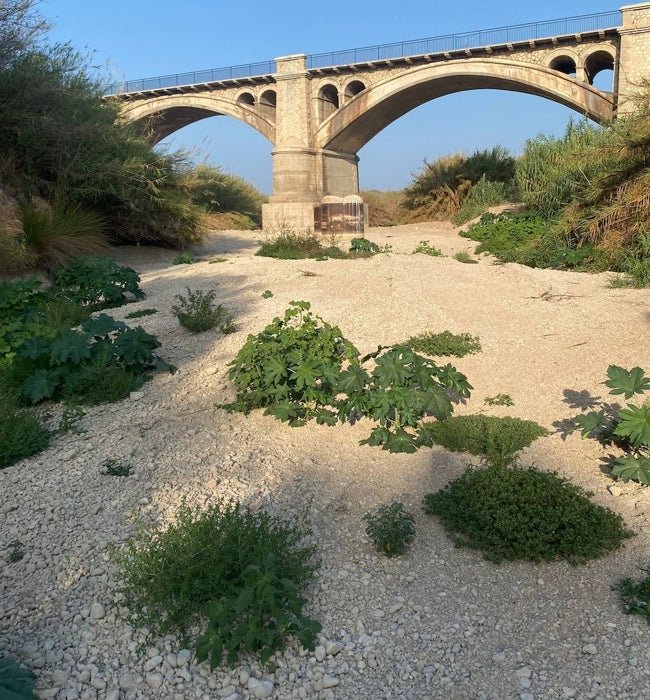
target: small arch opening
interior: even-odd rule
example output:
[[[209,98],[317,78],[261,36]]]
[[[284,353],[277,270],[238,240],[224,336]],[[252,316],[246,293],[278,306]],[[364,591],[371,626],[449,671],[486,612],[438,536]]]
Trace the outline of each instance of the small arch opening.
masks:
[[[352,98],[361,92],[366,88],[365,84],[361,81],[357,80],[353,80],[345,86],[345,96],[346,100]]]
[[[320,121],[323,121],[336,112],[339,107],[339,95],[336,86],[332,85],[325,85],[320,89],[318,94],[319,108],[319,113]]]
[[[585,62],[585,70],[587,79],[589,84],[603,91],[609,92],[613,91],[614,58],[608,51],[596,51],[588,56]]]
[[[248,106],[255,106],[255,100],[254,96],[250,93],[243,93],[237,97],[237,103]]]
[[[266,90],[261,94],[259,102],[259,109],[265,116],[274,117],[276,112],[276,108],[277,96],[275,90]]]
[[[565,74],[571,77],[576,77],[577,71],[576,62],[569,56],[557,56],[549,63],[549,68]]]

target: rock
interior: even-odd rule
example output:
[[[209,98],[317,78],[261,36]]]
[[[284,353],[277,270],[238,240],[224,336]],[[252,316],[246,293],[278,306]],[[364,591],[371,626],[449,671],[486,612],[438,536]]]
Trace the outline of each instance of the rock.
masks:
[[[149,672],[159,666],[163,661],[162,656],[157,655],[150,658],[145,664],[144,668],[145,672]]]
[[[63,670],[55,669],[52,674],[52,681],[56,686],[63,687],[67,682],[69,678],[69,673]]]
[[[328,674],[325,674],[322,679],[322,684],[324,689],[335,687],[340,683],[339,679],[335,677]]]
[[[318,645],[315,649],[314,655],[317,661],[321,662],[325,659],[326,653],[325,647],[321,645]]]
[[[271,681],[265,680],[261,680],[250,677],[248,684],[248,690],[257,698],[265,698],[270,696],[274,690],[274,685]]]
[[[582,651],[584,654],[593,655],[597,654],[597,647],[593,644],[587,644],[582,647]]]
[[[186,665],[191,660],[192,656],[192,652],[187,649],[181,649],[178,653],[176,657],[176,665],[181,666]]]
[[[89,615],[90,619],[95,620],[99,620],[104,618],[106,614],[104,606],[98,602],[94,602],[91,606]]]
[[[134,392],[130,392],[129,397],[131,401],[138,401],[144,398],[144,392],[138,391],[132,391]]]
[[[119,682],[119,686],[121,690],[126,691],[134,689],[138,685],[138,679],[134,674],[126,673],[120,677]]]
[[[162,685],[164,681],[164,676],[160,673],[151,673],[146,676],[145,680],[148,686],[153,689],[159,689]]]
[[[331,656],[335,656],[341,652],[344,647],[342,643],[332,641],[328,641],[325,646],[326,653]]]

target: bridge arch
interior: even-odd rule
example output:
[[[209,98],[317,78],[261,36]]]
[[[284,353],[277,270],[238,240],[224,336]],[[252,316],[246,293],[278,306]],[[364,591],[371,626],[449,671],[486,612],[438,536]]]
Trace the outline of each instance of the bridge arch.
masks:
[[[265,93],[259,112],[254,97],[249,91],[242,91],[235,102],[212,96],[180,94],[140,100],[132,104],[126,102],[121,110],[121,118],[128,122],[137,122],[150,119],[148,136],[153,143],[157,143],[176,131],[184,127],[208,117],[224,115],[233,117],[249,125],[275,144],[274,97]]]
[[[555,101],[579,112],[600,123],[611,121],[613,114],[613,97],[552,69],[524,62],[478,58],[427,65],[381,81],[367,88],[351,99],[322,123],[315,135],[317,148],[344,153],[354,154],[384,128],[414,108],[441,96],[461,91],[477,89],[498,89],[528,93]]]

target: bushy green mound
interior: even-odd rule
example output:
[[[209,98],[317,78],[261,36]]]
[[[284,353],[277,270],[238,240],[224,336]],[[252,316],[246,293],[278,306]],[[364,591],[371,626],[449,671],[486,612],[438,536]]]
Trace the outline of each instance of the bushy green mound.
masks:
[[[438,516],[449,531],[457,545],[480,549],[487,559],[495,561],[526,559],[536,562],[562,560],[578,563],[601,556],[620,547],[625,539],[633,535],[625,526],[621,517],[608,509],[594,504],[588,498],[590,494],[554,473],[541,472],[533,468],[511,468],[492,465],[484,468],[469,468],[463,476],[447,485],[442,491],[424,497],[424,509],[426,513]]]
[[[646,570],[647,575],[639,581],[634,581],[629,578],[624,579],[619,582],[618,588],[625,610],[627,614],[637,614],[643,616],[650,626],[650,574]]]
[[[453,416],[441,421],[427,425],[427,431],[432,442],[455,452],[467,452],[483,458],[495,465],[506,465],[513,461],[517,452],[526,447],[538,438],[547,435],[547,430],[535,422],[512,417],[498,417],[479,414]]]
[[[2,417],[0,421],[0,470],[5,468],[24,458],[38,453],[45,449],[49,443],[50,433],[33,410],[16,408],[15,401],[4,395],[0,395],[0,413]]]
[[[255,255],[283,259],[303,259],[307,258],[346,257],[342,251],[335,247],[327,247],[323,246],[317,235],[311,232],[304,233],[288,230],[282,232],[273,238],[263,243]]]
[[[174,522],[164,530],[141,529],[123,550],[112,550],[123,580],[121,591],[133,624],[147,627],[155,636],[176,632],[195,645],[198,660],[210,659],[212,667],[219,665],[225,653],[229,663],[234,663],[242,650],[258,653],[264,664],[273,652],[283,646],[286,637],[293,635],[307,648],[313,650],[315,635],[322,627],[301,612],[305,601],[301,593],[318,567],[314,562],[315,548],[302,544],[309,531],[305,516],[286,521],[276,516],[256,512],[232,502],[221,502],[204,511],[193,509],[182,502]],[[205,630],[201,636],[191,634],[189,629],[198,624]]]
[[[450,356],[462,357],[468,354],[477,353],[481,351],[481,346],[479,338],[466,333],[458,334],[454,334],[449,331],[443,331],[439,333],[425,332],[407,339],[404,344],[416,352],[435,357]]]

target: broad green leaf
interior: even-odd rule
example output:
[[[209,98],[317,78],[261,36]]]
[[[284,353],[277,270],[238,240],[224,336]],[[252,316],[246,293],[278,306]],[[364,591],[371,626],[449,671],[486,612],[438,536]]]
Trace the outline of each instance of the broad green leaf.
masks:
[[[49,355],[50,351],[50,342],[39,336],[25,339],[18,349],[16,354],[20,357],[35,360],[43,356]]]
[[[443,420],[450,416],[453,410],[451,402],[443,390],[435,388],[423,393],[423,412],[427,415],[432,415],[439,420]]]
[[[318,364],[314,361],[304,361],[292,370],[295,383],[297,389],[302,390],[306,388],[315,386],[316,382],[320,375]]]
[[[68,329],[61,332],[57,338],[52,342],[51,349],[51,353],[52,357],[62,364],[69,361],[75,364],[80,364],[82,360],[91,358],[91,348],[88,339],[77,332]]]
[[[603,383],[610,388],[610,393],[613,395],[623,394],[626,399],[631,398],[635,393],[641,394],[650,388],[650,378],[645,377],[642,369],[638,366],[629,371],[619,366],[612,365],[607,368],[607,374],[610,379]]]
[[[631,443],[635,447],[643,446],[650,447],[650,406],[635,406],[628,403],[628,408],[619,410],[620,423],[615,427],[614,434],[616,435],[628,437]]]
[[[319,408],[315,413],[316,422],[319,424],[325,424],[329,426],[334,426],[337,422],[337,415],[332,411],[328,409],[323,408]]]
[[[417,451],[418,445],[417,438],[413,435],[402,429],[399,429],[390,434],[382,449],[386,449],[392,453],[413,453]]]
[[[268,383],[279,384],[288,377],[288,371],[286,366],[282,359],[276,355],[271,355],[263,365],[265,377]]]
[[[390,350],[385,354],[376,360],[376,366],[373,372],[373,376],[378,380],[379,384],[385,387],[396,384],[403,384],[411,375],[411,371],[408,365],[403,361],[401,348]]]
[[[54,393],[59,383],[60,376],[58,370],[37,369],[34,373],[25,380],[22,390],[23,395],[27,398],[34,404],[46,398],[50,398]]]
[[[612,475],[626,482],[630,480],[637,481],[646,485],[650,485],[650,457],[645,457],[624,456],[615,460],[612,470]]]
[[[117,355],[128,365],[140,364],[145,366],[150,364],[153,359],[153,351],[162,345],[153,335],[146,333],[142,327],[139,326],[134,329],[129,328],[120,332],[114,340],[114,344]]]
[[[340,392],[350,395],[364,390],[368,381],[368,376],[366,371],[358,365],[351,365],[348,369],[343,371],[339,376],[336,389]]]
[[[305,414],[305,412],[301,405],[287,400],[284,400],[266,408],[264,415],[273,415],[279,420],[292,423],[303,418]]]
[[[379,426],[373,429],[369,437],[359,442],[360,446],[366,444],[372,446],[378,446],[383,445],[389,440],[390,436],[390,431],[383,427]]]
[[[607,422],[606,414],[604,410],[594,411],[573,417],[571,420],[575,427],[581,430],[581,434],[583,438],[594,436],[600,432]]]
[[[99,338],[106,338],[111,332],[128,328],[127,324],[121,321],[117,321],[112,317],[103,313],[95,317],[91,317],[84,322],[81,327],[84,332],[89,336]]]

